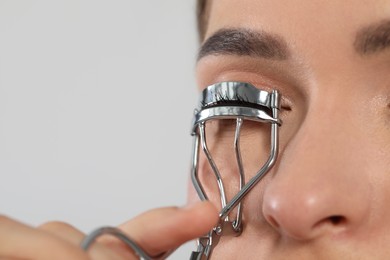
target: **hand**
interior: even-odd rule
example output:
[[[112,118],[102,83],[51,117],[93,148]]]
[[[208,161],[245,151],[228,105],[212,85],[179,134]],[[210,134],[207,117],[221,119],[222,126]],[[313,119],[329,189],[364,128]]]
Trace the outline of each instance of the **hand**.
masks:
[[[72,259],[77,260],[85,260],[89,259],[98,260],[114,260],[137,259],[137,256],[129,248],[116,238],[109,236],[103,236],[85,253],[80,247],[80,243],[86,235],[69,224],[58,222],[50,222],[42,225],[37,228],[30,227],[26,225],[6,217],[0,215],[0,259],[28,259],[51,260],[53,259],[64,260]],[[200,202],[185,208],[177,208],[175,207],[156,209],[146,212],[118,227],[135,241],[150,255],[157,255],[175,248],[188,241],[203,235],[209,231],[218,221],[218,212],[210,202]]]

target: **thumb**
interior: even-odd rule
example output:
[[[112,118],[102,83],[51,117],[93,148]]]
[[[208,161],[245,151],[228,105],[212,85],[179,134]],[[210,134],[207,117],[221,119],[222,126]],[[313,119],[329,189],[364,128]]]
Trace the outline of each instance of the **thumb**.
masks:
[[[155,256],[178,247],[188,241],[204,235],[214,227],[218,221],[218,212],[212,203],[206,201],[204,202],[198,202],[183,208],[171,207],[151,210],[140,215],[130,221],[123,224],[118,227],[123,231],[151,256]],[[129,250],[124,244],[112,241],[101,241],[120,251],[125,255],[129,254]]]

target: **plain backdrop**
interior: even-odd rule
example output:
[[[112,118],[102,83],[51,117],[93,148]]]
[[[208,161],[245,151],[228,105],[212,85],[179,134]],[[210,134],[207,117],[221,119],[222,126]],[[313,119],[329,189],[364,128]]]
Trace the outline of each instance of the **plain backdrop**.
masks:
[[[119,224],[150,208],[185,204],[191,152],[190,122],[197,97],[194,72],[197,43],[195,23],[195,1],[171,0],[137,1],[131,0],[0,0],[0,214],[4,214],[31,225],[37,225],[50,220],[68,221],[86,233],[101,225],[114,225]],[[173,255],[170,259],[187,259],[194,245],[190,244]]]

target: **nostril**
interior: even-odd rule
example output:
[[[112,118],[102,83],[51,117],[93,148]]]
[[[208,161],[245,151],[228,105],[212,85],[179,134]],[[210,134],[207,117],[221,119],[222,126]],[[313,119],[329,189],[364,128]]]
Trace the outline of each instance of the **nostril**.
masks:
[[[334,215],[325,218],[315,224],[315,227],[318,227],[323,225],[326,224],[334,226],[341,226],[347,222],[347,220],[344,216],[338,215]]]
[[[334,225],[340,225],[346,222],[346,218],[342,216],[336,215],[334,216],[332,216],[328,218],[330,222]]]

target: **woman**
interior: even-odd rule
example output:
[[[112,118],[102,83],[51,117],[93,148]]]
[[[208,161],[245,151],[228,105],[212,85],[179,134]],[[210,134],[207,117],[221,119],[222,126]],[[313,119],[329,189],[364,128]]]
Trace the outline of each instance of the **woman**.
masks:
[[[390,207],[390,88],[390,3],[386,1],[323,1],[211,0],[199,2],[199,28],[202,45],[196,70],[199,90],[217,82],[228,81],[248,82],[259,88],[279,90],[283,97],[282,101],[279,158],[275,166],[245,199],[243,210],[244,229],[240,237],[225,236],[213,250],[212,258],[219,259],[387,259],[390,255],[389,245],[390,239]],[[212,202],[193,203],[199,199],[190,188],[190,206],[184,209],[167,208],[150,211],[128,222],[120,227],[151,255],[157,255],[176,247],[188,240],[198,237],[210,230],[218,221],[217,212],[213,204],[218,206],[219,195],[205,160],[201,160],[200,177]],[[7,258],[59,259],[130,259],[136,256],[115,239],[103,238],[87,254],[78,247],[85,234],[64,223],[49,223],[37,228],[28,227],[4,217],[0,221],[0,256]],[[242,148],[247,157],[245,164],[250,174],[260,166],[257,135],[247,135]],[[234,181],[227,174],[227,188]],[[234,196],[232,188],[227,190],[228,197]],[[215,148],[224,150],[223,144]],[[225,171],[230,168],[226,162]],[[224,161],[221,155],[217,160]]]

